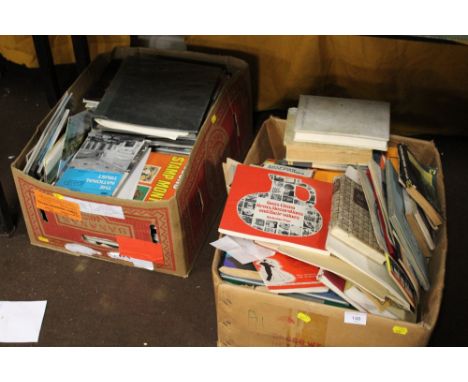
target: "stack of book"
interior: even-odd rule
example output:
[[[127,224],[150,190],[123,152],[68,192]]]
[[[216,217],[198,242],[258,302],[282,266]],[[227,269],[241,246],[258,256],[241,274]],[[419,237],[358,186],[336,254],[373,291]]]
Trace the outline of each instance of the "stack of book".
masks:
[[[282,251],[281,245],[285,243],[297,249],[310,250],[319,256],[325,255],[326,228],[329,218],[332,184],[311,178],[313,172],[309,169],[292,168],[269,161],[261,166],[248,166],[229,160],[225,166],[225,174],[234,174],[219,231],[227,236],[212,244],[226,252],[220,268],[221,277],[229,282],[260,286],[271,292],[336,305],[348,307],[348,303],[318,279],[320,267],[289,256]],[[304,200],[299,199],[296,194],[303,194]]]
[[[389,103],[384,102],[304,95],[300,95],[298,108],[292,108],[288,109],[287,126],[284,138],[284,142],[286,149],[286,159],[290,161],[312,162],[315,167],[332,168],[344,168],[347,164],[366,165],[372,157],[372,150],[379,150],[386,151],[389,139],[390,119],[390,112]]]
[[[219,227],[222,238],[212,244],[226,253],[218,271],[225,281],[247,285],[296,298],[308,298],[317,302],[328,303],[394,319],[416,322],[419,318],[422,295],[430,286],[428,263],[435,247],[438,226],[429,209],[421,207],[428,203],[442,220],[435,184],[436,169],[424,166],[406,146],[392,143],[387,145],[387,150],[373,150],[367,163],[358,166],[347,162],[344,172],[312,167],[308,168],[290,166],[288,160],[269,160],[263,163],[247,165],[228,160],[224,165],[228,197]],[[407,164],[411,157],[411,171]]]
[[[50,184],[76,191],[125,199],[152,201],[170,198],[174,194],[182,176],[201,126],[211,105],[217,97],[228,75],[224,67],[192,61],[142,54],[138,54],[121,60],[111,60],[102,74],[83,96],[84,111],[72,112],[72,94],[65,94],[35,146],[28,155],[24,171],[34,177]]]

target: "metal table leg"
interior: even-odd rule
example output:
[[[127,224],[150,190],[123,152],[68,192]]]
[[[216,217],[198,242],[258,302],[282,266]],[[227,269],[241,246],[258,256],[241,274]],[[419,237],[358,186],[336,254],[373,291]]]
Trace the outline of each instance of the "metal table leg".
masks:
[[[58,100],[60,96],[60,91],[51,51],[48,36],[39,35],[41,36],[33,36],[33,39],[40,70],[44,84],[46,89],[46,93],[48,101],[50,107],[54,106]]]

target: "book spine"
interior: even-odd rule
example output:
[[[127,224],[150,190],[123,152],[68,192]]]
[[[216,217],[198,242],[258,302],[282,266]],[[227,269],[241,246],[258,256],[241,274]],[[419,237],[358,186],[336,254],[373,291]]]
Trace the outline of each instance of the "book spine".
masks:
[[[408,155],[406,146],[402,144],[398,144],[398,150],[400,161],[400,177],[407,188],[409,188],[413,186],[413,182],[412,182],[409,174],[408,163]]]
[[[339,225],[340,211],[342,207],[342,194],[341,189],[343,185],[342,177],[336,177],[333,183],[332,203],[331,207],[330,222],[330,229],[338,225]]]

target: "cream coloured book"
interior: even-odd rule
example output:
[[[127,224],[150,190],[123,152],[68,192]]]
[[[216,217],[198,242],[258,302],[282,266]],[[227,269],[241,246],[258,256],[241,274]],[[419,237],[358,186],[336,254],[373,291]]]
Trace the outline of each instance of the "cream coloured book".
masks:
[[[363,148],[386,151],[390,133],[390,104],[387,102],[329,97],[323,97],[308,95],[300,95],[293,138],[297,142],[309,142],[325,144],[351,146],[357,148]]]

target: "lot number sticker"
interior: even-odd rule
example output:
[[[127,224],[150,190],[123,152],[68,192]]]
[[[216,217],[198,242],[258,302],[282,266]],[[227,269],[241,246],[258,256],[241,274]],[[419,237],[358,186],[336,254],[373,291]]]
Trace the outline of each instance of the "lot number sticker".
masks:
[[[357,325],[361,325],[365,326],[367,321],[367,313],[359,312],[354,312],[346,311],[344,317],[344,323]]]

